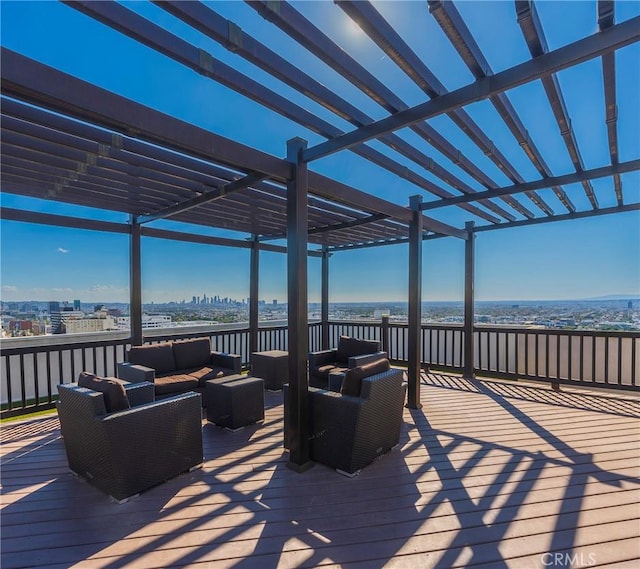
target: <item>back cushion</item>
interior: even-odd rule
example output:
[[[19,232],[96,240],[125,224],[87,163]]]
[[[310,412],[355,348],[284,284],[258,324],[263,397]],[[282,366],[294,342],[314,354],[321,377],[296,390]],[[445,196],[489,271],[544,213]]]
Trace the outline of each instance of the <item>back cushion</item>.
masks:
[[[348,363],[348,358],[350,357],[374,353],[379,351],[379,342],[375,341],[357,339],[346,336],[341,336],[339,342],[337,350],[336,361],[343,363]]]
[[[135,365],[140,365],[152,368],[159,373],[163,373],[176,370],[175,360],[171,343],[159,343],[140,346],[135,346],[130,349],[128,353],[128,358],[129,362]]]
[[[382,358],[373,362],[347,370],[344,377],[341,389],[341,394],[359,397],[361,392],[362,382],[363,379],[389,370],[390,366],[389,359]]]
[[[209,338],[194,338],[196,339],[173,341],[173,350],[176,367],[178,370],[202,367],[210,364],[211,358],[211,348]]]
[[[102,392],[104,400],[106,412],[109,413],[129,409],[130,405],[126,392],[122,383],[118,380],[114,378],[103,378],[87,372],[83,372],[79,374],[78,385],[92,390]]]

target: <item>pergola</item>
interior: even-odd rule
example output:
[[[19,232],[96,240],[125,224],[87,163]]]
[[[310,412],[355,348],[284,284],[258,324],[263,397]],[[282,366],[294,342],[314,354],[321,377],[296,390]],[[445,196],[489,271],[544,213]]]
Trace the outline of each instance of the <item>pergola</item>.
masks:
[[[291,429],[290,465],[301,472],[309,466],[307,422],[307,255],[322,256],[322,297],[323,345],[328,346],[329,255],[335,251],[400,243],[409,243],[408,406],[420,406],[420,338],[423,240],[448,236],[465,240],[465,375],[473,375],[474,236],[476,232],[636,210],[640,209],[640,201],[630,201],[620,176],[640,169],[640,158],[620,163],[618,154],[615,51],[640,40],[640,16],[615,24],[614,1],[597,2],[598,33],[550,51],[533,2],[515,1],[518,22],[532,58],[514,67],[494,73],[453,2],[428,1],[429,9],[476,80],[449,93],[417,54],[369,2],[335,1],[425,94],[427,101],[411,107],[287,2],[255,1],[250,6],[383,107],[387,116],[377,120],[294,65],[205,4],[197,2],[156,2],[158,6],[354,126],[348,133],[219,60],[214,56],[116,2],[69,2],[65,4],[324,137],[326,141],[310,147],[301,137],[286,142],[286,159],[275,157],[135,102],[4,48],[2,52],[2,191],[129,214],[129,225],[2,208],[2,218],[130,234],[131,342],[142,343],[140,239],[146,236],[247,248],[251,249],[250,346],[257,346],[259,250],[286,251],[288,262],[288,314]],[[609,164],[586,170],[556,74],[598,57],[602,63]],[[406,208],[309,170],[309,163],[346,149],[437,198],[427,202],[416,193]],[[542,141],[532,141],[506,92],[539,79],[542,85],[575,171],[555,176],[541,155]],[[527,181],[464,109],[477,101],[489,101],[537,171],[540,178]],[[502,187],[425,121],[446,114],[500,170],[512,183]],[[251,235],[249,240],[198,235],[148,227],[149,222],[168,218],[197,225],[234,230]],[[429,157],[397,131],[407,128],[430,144],[485,189],[478,191]],[[458,228],[425,215],[426,210],[456,206],[482,221]],[[615,193],[616,206],[600,208],[591,180],[608,178]],[[581,183],[590,207],[578,209],[563,186]],[[556,212],[538,191],[550,189],[563,208]],[[366,143],[374,140],[394,150],[404,161],[397,160]],[[441,180],[446,188],[418,173],[422,168]],[[286,248],[268,242],[286,239]],[[403,165],[408,158],[417,168]]]

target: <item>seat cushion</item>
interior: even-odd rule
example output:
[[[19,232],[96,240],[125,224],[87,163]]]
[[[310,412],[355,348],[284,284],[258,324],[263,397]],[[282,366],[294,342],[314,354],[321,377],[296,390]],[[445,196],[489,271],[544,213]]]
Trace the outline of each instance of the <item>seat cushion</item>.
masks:
[[[312,370],[313,375],[326,379],[328,378],[328,374],[332,371],[336,369],[335,363],[331,363],[333,364],[329,364],[317,367]]]
[[[379,342],[375,341],[358,339],[345,336],[341,336],[339,340],[336,356],[336,361],[344,364],[348,363],[349,357],[357,356],[361,355],[374,353],[379,351]]]
[[[189,391],[198,389],[199,385],[198,379],[190,375],[180,373],[176,374],[169,374],[159,377],[157,375],[154,382],[156,395],[164,395]]]
[[[391,368],[388,359],[382,358],[373,362],[360,366],[346,370],[344,376],[341,389],[341,394],[358,397],[360,396],[362,385],[362,380],[367,377],[388,371]]]
[[[135,346],[130,349],[128,353],[128,361],[132,364],[145,366],[153,369],[159,374],[171,372],[176,370],[175,360],[171,343],[165,342],[166,343],[151,344],[140,346]]]
[[[204,388],[207,380],[220,378],[233,374],[233,370],[215,366],[207,366],[183,371],[187,374],[197,379],[199,382],[200,387]]]
[[[173,354],[174,354],[176,370],[183,370],[201,367],[208,365],[211,361],[211,346],[209,338],[196,338],[185,340],[177,340],[173,342]]]
[[[110,413],[125,410],[130,408],[130,404],[124,386],[123,381],[115,378],[104,378],[88,372],[81,372],[78,379],[79,386],[103,393],[106,413]]]

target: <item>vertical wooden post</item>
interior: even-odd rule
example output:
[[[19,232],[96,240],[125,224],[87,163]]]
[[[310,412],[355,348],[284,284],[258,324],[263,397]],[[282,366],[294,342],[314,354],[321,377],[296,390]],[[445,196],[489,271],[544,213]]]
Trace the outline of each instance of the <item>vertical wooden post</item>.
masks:
[[[259,329],[258,325],[259,319],[259,257],[260,253],[258,236],[253,236],[250,257],[250,286],[249,309],[249,361],[251,361],[251,354],[259,350],[258,339],[259,341]]]
[[[389,316],[385,315],[381,317],[381,346],[382,350],[386,352],[388,358],[390,359],[390,337],[389,320]]]
[[[142,297],[141,274],[141,227],[138,222],[137,217],[132,215],[130,218],[130,304],[129,312],[130,318],[130,334],[131,344],[135,346],[142,345],[143,341],[142,322]]]
[[[287,142],[287,160],[292,164],[292,176],[287,185],[287,265],[288,287],[288,341],[289,363],[289,386],[287,406],[289,434],[289,461],[286,465],[297,472],[303,472],[312,466],[310,459],[308,421],[308,296],[307,277],[308,209],[307,205],[308,175],[307,164],[301,161],[301,154],[308,143],[298,137]]]
[[[467,232],[467,239],[465,243],[465,286],[464,309],[464,356],[463,377],[470,379],[474,378],[474,302],[475,258],[475,234],[473,230],[474,222],[470,221],[465,224],[465,228]]]
[[[421,300],[422,278],[422,253],[423,219],[421,210],[422,196],[410,196],[410,208],[413,213],[409,233],[409,276],[408,309],[408,383],[407,404],[409,408],[418,409],[422,407],[420,400],[421,344]]]
[[[322,248],[322,264],[321,287],[321,349],[326,350],[330,348],[329,343],[329,262],[330,254],[326,246]]]

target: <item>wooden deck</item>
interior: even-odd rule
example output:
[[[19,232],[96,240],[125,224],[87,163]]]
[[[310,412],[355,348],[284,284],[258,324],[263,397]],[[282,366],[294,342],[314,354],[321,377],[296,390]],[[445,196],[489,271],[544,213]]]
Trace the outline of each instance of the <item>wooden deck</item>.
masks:
[[[282,395],[269,392],[265,423],[233,434],[204,423],[205,468],[180,476],[124,504],[115,504],[93,487],[68,473],[57,417],[4,425],[1,430],[2,488],[1,568],[138,567],[266,568],[279,567],[427,568],[480,567],[484,568],[640,567],[640,400],[633,394],[597,394],[583,390],[556,392],[545,386],[494,381],[466,381],[457,376],[429,374],[422,389],[423,409],[406,412],[400,446],[350,480],[319,464],[301,476],[288,469],[282,446]]]

